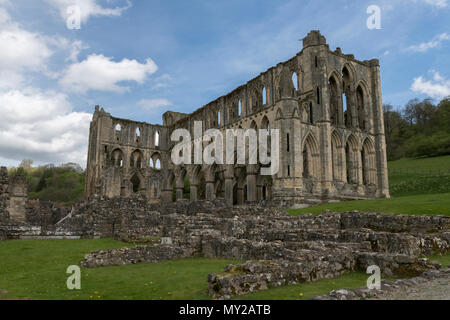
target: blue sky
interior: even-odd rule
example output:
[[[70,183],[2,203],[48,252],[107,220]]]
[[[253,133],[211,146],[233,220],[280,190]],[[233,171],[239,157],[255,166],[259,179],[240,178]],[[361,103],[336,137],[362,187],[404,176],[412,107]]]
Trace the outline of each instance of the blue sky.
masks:
[[[300,39],[313,29],[321,30],[332,50],[337,47],[361,60],[380,58],[383,101],[399,107],[414,97],[439,99],[450,94],[450,0],[390,0],[350,1],[345,0],[283,1],[230,0],[226,1],[201,0],[177,1],[110,0],[0,0],[0,165],[15,166],[24,158],[34,159],[36,163],[59,163],[73,161],[85,166],[89,122],[95,105],[99,104],[115,116],[160,124],[162,114],[168,110],[190,112],[244,83],[270,67],[293,56],[302,49]],[[381,29],[369,30],[366,25],[369,15],[366,11],[371,4],[381,8]],[[67,8],[74,5],[81,9],[81,29],[67,29]]]

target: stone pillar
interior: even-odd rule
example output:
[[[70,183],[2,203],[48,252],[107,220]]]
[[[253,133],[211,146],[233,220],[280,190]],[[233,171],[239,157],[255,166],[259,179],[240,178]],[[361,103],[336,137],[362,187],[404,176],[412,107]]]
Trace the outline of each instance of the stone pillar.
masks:
[[[237,204],[240,205],[244,204],[245,200],[244,193],[244,188],[240,187],[238,187],[237,190]]]
[[[263,200],[263,185],[259,185],[261,184],[257,185],[257,199],[258,201]]]
[[[233,189],[234,183],[233,185],[234,179],[234,169],[232,165],[226,165],[224,173],[225,185],[225,199],[227,204],[231,206],[233,205]]]
[[[382,102],[381,89],[380,72],[379,61],[376,59],[370,60],[372,73],[372,88],[373,114],[374,120],[375,142],[377,177],[377,187],[376,196],[389,198],[390,196],[389,192],[388,177],[387,164],[386,147],[384,127],[384,119]]]
[[[166,189],[161,191],[161,198],[162,202],[167,203],[173,202],[172,201],[172,194],[173,190],[168,190]]]
[[[358,116],[356,108],[356,93],[354,88],[351,88],[349,92],[349,97],[347,97],[347,98],[349,102],[349,106],[350,110],[348,110],[351,114],[351,118],[350,123],[353,128],[357,128],[359,127],[358,122]]]
[[[206,184],[206,192],[205,197],[207,200],[211,200],[215,199],[214,185],[214,181],[207,181]]]
[[[322,174],[317,178],[322,182],[314,187],[317,193],[321,192],[327,194],[335,193],[332,187],[333,175],[332,166],[333,162],[332,158],[331,141],[331,123],[329,110],[330,110],[330,93],[328,89],[328,78],[325,66],[322,66],[321,72],[322,92],[322,111],[323,117],[318,124],[320,126],[319,141],[319,148],[321,164],[320,170]],[[335,116],[339,117],[339,114]]]
[[[16,175],[11,177],[9,181],[9,186],[7,191],[9,195],[9,203],[7,211],[8,211],[11,219],[18,221],[25,222],[26,218],[26,204],[28,199],[28,195],[26,177],[22,175]]]
[[[198,189],[198,185],[193,183],[191,183],[190,186],[190,201],[192,201],[190,202],[197,201]]]
[[[176,200],[178,201],[183,200],[184,192],[184,179],[182,179],[181,177],[177,179],[176,184]]]
[[[247,166],[247,201],[252,202],[257,200],[256,179],[257,169],[255,165],[251,165]]]

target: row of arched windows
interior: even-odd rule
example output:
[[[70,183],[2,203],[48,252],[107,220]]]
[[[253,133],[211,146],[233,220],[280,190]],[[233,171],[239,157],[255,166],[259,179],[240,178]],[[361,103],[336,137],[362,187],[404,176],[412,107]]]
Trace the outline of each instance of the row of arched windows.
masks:
[[[269,103],[269,95],[266,86],[262,86],[262,90],[254,89],[250,96],[249,105],[246,105],[245,109],[246,115],[257,111]],[[237,102],[233,102],[231,107],[227,113],[227,118],[232,121],[238,118],[242,117],[244,110],[244,105],[241,98]],[[211,128],[217,125],[223,125],[226,120],[225,114],[223,114],[221,109],[215,111],[211,111],[208,122]],[[299,90],[299,81],[298,77],[297,72],[292,72],[292,84],[295,90],[295,91]]]
[[[335,72],[329,77],[328,84],[330,103],[330,120],[335,125],[341,125],[347,127],[357,127],[367,131],[366,107],[365,92],[361,83],[354,89],[354,79],[346,65],[344,67],[340,75]],[[319,103],[319,88],[317,88],[318,101]]]
[[[138,150],[133,151],[130,157],[129,164],[130,168],[144,168],[144,164],[143,159],[144,157],[142,151]],[[115,149],[111,154],[111,158],[112,164],[116,167],[124,167],[124,153],[119,149]],[[160,170],[161,166],[160,154],[156,152],[150,157],[149,164],[149,168]]]
[[[158,147],[160,144],[160,134],[159,130],[155,130],[155,131],[153,135],[153,140],[155,147]],[[122,130],[122,126],[119,124],[118,123],[115,127],[116,139],[118,142],[120,139],[120,134]],[[141,130],[138,126],[135,131],[135,140],[138,142],[141,136]]]
[[[365,139],[361,148],[353,134],[346,140],[345,147],[341,144],[340,139],[334,131],[331,138],[332,160],[332,176],[334,181],[339,182],[345,182],[351,184],[376,185],[376,166],[374,145],[370,139]],[[303,178],[311,178],[320,179],[321,175],[320,162],[320,153],[318,145],[312,135],[308,135],[303,146]]]

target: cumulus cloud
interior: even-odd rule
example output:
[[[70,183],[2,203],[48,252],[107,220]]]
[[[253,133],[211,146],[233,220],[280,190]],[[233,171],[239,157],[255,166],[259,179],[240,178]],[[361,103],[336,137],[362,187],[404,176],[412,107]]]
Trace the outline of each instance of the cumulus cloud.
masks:
[[[138,105],[145,111],[152,113],[160,113],[161,109],[173,106],[173,103],[167,99],[143,99],[138,102]]]
[[[15,161],[19,161],[25,158],[30,158],[42,163],[54,163],[73,162],[78,163],[84,167],[86,163],[86,153],[88,141],[89,126],[92,115],[82,112],[74,112],[66,95],[49,91],[45,92],[32,88],[27,88],[22,90],[12,90],[0,93],[0,141],[0,153],[3,158]]]
[[[144,64],[134,60],[124,59],[119,62],[113,61],[111,57],[106,57],[102,55],[93,54],[87,57],[87,59],[81,62],[72,64],[64,71],[60,83],[63,87],[70,91],[85,93],[89,90],[111,91],[121,93],[127,91],[128,87],[119,85],[119,82],[126,81],[133,81],[139,83],[143,83],[147,77],[157,71],[158,67],[149,57]]]
[[[447,7],[447,0],[425,0],[425,4],[426,3],[439,8],[443,8]]]
[[[111,8],[112,7],[105,7],[101,5],[99,0],[46,0],[48,3],[58,10],[60,15],[64,20],[68,19],[71,13],[68,13],[68,9],[72,6],[77,6],[80,8],[81,20],[84,24],[88,21],[90,17],[109,16],[121,16],[123,12],[131,7],[131,1],[127,0],[122,2],[124,6]],[[110,0],[105,2],[111,2]]]
[[[428,50],[440,46],[443,41],[450,40],[450,35],[446,33],[443,33],[436,36],[431,40],[427,42],[421,43],[417,45],[413,45],[408,47],[407,50],[411,51],[420,52],[425,52]]]
[[[75,63],[78,62],[78,57],[81,51],[89,48],[89,46],[85,44],[80,40],[74,40],[70,46],[70,53],[66,61],[70,61]]]
[[[164,74],[154,79],[151,88],[151,90],[157,90],[166,88],[170,87],[173,80],[173,78],[168,74]]]
[[[12,88],[16,87],[22,83],[24,79],[23,73],[27,71],[46,71],[46,61],[52,56],[53,52],[50,47],[55,40],[52,41],[48,38],[39,34],[22,29],[18,24],[12,21],[8,13],[4,8],[0,8],[0,41],[1,45],[0,56],[0,88]]]
[[[431,72],[433,76],[432,79],[428,80],[421,76],[413,79],[413,83],[411,86],[412,91],[421,93],[437,99],[441,99],[445,97],[450,96],[450,80],[447,80],[436,71],[432,70]]]

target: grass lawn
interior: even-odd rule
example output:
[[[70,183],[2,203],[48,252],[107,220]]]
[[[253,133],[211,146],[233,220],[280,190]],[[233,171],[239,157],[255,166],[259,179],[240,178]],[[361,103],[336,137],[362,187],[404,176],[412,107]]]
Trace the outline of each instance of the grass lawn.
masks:
[[[389,185],[392,198],[388,199],[377,199],[331,203],[314,206],[307,208],[286,210],[292,215],[296,215],[304,213],[311,213],[316,214],[328,209],[337,212],[342,212],[354,210],[379,212],[405,214],[438,214],[450,216],[450,156],[435,157],[412,159],[404,159],[388,162],[389,174]]]
[[[66,287],[67,276],[66,271],[67,266],[79,263],[85,253],[95,250],[122,247],[126,245],[111,239],[91,239],[88,240],[0,241],[0,290],[7,290],[8,294],[0,295],[0,299],[5,298],[26,298],[52,300],[102,300],[131,299],[140,300],[165,299],[205,300],[210,298],[207,294],[207,274],[221,271],[226,265],[240,261],[217,259],[193,258],[154,263],[86,269],[82,269],[82,290],[69,291]],[[324,279],[314,282],[272,288],[236,298],[261,300],[280,299],[307,299],[315,295],[327,293],[335,289],[360,287],[365,285],[368,275],[362,272],[352,272],[333,279]],[[445,266],[450,264],[450,254],[442,256],[434,256],[433,260],[439,261]]]
[[[81,299],[85,300],[114,299],[210,299],[205,291],[207,287],[207,277],[209,273],[215,273],[220,271],[229,264],[240,262],[229,260],[196,258],[144,264],[86,269],[82,269],[81,290],[68,290],[66,286],[67,275],[66,270],[69,265],[77,265],[86,253],[93,251],[127,246],[126,244],[109,239],[91,239],[87,240],[56,240],[34,241],[10,241],[0,242],[0,290],[7,290],[9,294],[0,296],[0,298],[16,298],[29,297],[33,299]]]
[[[331,210],[337,212],[343,212],[355,210],[377,212],[404,214],[437,214],[450,216],[450,193],[444,193],[440,194],[431,194],[397,197],[389,199],[378,199],[350,201],[330,203],[299,209],[288,209],[287,212],[292,215],[298,215],[304,213],[311,213],[316,214],[321,213],[325,210]]]
[[[154,263],[89,269],[82,269],[82,290],[69,291],[66,287],[67,274],[66,270],[69,265],[77,265],[86,253],[98,250],[131,246],[111,239],[87,239],[82,240],[10,241],[0,242],[0,290],[7,290],[8,294],[0,295],[0,299],[4,298],[65,299],[101,300],[106,299],[186,299],[190,300],[211,299],[206,293],[207,287],[207,274],[221,271],[226,265],[240,261],[217,259],[193,258]],[[292,216],[304,213],[320,213],[327,209],[338,212],[355,210],[407,214],[438,214],[450,216],[450,156],[421,159],[405,159],[389,162],[391,199],[378,199],[332,203],[301,209],[287,210]],[[335,289],[360,287],[365,285],[368,275],[362,272],[354,272],[332,279],[324,279],[314,282],[278,287],[239,297],[236,299],[307,299],[315,295],[327,293]],[[450,254],[442,256],[433,256],[432,259],[439,261],[445,266],[450,266]]]
[[[398,160],[388,162],[388,168],[393,171],[402,170],[409,171],[407,172],[421,171],[425,173],[437,174],[447,172],[445,173],[450,174],[450,155],[445,156],[435,157],[414,158],[405,158]]]
[[[388,162],[389,174],[389,179],[390,193],[392,197],[425,194],[447,193],[450,192],[450,156],[442,156],[440,157],[435,157],[412,159],[404,159]]]

